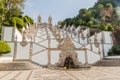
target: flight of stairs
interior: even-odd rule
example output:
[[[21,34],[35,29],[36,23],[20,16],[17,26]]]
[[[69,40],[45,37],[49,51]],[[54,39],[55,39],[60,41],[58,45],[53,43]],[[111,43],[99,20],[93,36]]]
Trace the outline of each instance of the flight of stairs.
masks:
[[[37,65],[32,63],[29,61],[12,61],[14,62],[4,63],[0,63],[0,71],[14,70],[29,70],[38,68],[41,67]]]
[[[99,61],[95,64],[93,65],[96,66],[109,67],[120,67],[120,59],[106,59]]]

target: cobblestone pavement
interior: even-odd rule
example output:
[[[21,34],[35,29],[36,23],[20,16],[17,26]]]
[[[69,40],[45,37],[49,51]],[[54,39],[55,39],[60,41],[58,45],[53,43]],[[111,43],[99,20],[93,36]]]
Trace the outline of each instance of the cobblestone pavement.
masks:
[[[92,67],[92,68],[87,70],[83,69],[75,70],[53,70],[45,68],[40,68],[31,70],[27,70],[11,71],[0,71],[0,80],[120,80],[120,67]]]

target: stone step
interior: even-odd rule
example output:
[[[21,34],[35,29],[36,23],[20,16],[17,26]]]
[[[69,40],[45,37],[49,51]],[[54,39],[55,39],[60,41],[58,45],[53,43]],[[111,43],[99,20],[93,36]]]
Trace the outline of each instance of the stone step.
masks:
[[[107,56],[109,57],[105,57],[105,60],[120,60],[120,56]]]
[[[14,70],[28,70],[36,68],[37,68],[39,67],[35,65],[28,61],[14,61],[16,62],[4,63],[0,63],[0,71]]]
[[[120,66],[120,60],[100,60],[102,61],[98,61],[94,66],[98,66],[111,67],[115,67]]]

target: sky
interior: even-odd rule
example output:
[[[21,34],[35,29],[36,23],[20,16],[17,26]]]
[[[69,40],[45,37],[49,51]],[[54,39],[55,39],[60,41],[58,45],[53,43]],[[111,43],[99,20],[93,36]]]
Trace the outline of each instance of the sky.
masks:
[[[46,22],[48,21],[48,17],[51,16],[52,16],[52,21],[53,19],[52,23],[55,24],[57,24],[58,21],[63,20],[67,18],[71,18],[77,15],[80,9],[83,8],[88,8],[93,6],[97,0],[26,0],[25,4],[24,15],[27,15],[34,19],[35,22],[37,22],[37,18],[39,14],[42,18],[42,22]]]

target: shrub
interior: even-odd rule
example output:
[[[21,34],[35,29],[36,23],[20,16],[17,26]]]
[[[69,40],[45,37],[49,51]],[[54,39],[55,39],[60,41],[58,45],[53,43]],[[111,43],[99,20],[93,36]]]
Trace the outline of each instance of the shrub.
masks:
[[[109,50],[108,55],[111,56],[120,55],[120,45],[116,45],[114,46]]]
[[[5,54],[11,52],[11,49],[9,45],[5,42],[0,40],[0,55]]]

